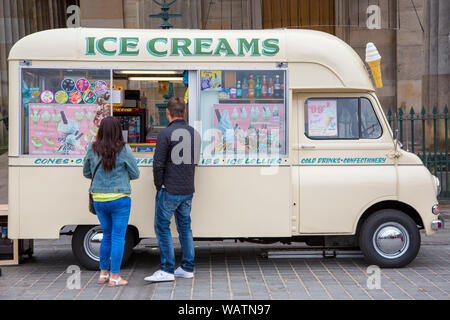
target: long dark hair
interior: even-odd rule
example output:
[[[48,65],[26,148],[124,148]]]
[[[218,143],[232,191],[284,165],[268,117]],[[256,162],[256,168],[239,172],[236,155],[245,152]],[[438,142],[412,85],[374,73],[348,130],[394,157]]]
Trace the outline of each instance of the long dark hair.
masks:
[[[111,171],[115,166],[116,159],[122,150],[125,144],[122,133],[121,125],[119,120],[113,117],[109,116],[101,121],[97,136],[95,141],[92,145],[93,151],[97,154],[102,157],[101,163],[105,171]]]

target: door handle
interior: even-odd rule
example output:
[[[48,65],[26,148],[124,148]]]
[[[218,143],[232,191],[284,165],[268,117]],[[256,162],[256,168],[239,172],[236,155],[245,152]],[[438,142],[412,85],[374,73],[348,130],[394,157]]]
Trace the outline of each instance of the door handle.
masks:
[[[314,145],[301,145],[301,149],[314,149],[317,147]]]

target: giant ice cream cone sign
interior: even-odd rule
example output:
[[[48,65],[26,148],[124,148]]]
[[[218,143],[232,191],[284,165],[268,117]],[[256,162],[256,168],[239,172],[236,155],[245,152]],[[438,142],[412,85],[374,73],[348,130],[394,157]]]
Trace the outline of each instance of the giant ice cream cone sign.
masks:
[[[369,42],[366,47],[366,61],[368,64],[370,68],[377,88],[381,88],[383,87],[381,70],[381,57],[377,49],[373,43]]]

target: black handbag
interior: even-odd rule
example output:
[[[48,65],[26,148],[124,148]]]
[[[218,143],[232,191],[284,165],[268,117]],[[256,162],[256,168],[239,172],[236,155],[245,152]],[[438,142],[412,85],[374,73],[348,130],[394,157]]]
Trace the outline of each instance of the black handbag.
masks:
[[[93,198],[91,192],[89,192],[89,210],[92,214],[96,215],[96,213],[93,202]],[[92,184],[96,173],[101,163],[101,160],[100,160],[95,169],[91,180],[91,185],[90,185],[92,188]]]

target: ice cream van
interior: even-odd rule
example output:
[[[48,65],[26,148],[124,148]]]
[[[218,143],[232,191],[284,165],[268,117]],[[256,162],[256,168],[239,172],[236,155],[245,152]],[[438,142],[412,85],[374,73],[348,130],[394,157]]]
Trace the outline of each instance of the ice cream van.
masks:
[[[98,29],[75,28],[43,31],[24,37],[14,45],[9,54],[9,238],[14,239],[55,239],[68,230],[73,230],[72,246],[79,263],[89,269],[97,269],[102,232],[97,218],[88,211],[88,180],[82,176],[82,165],[87,146],[95,137],[99,123],[103,117],[110,115],[120,118],[125,138],[135,153],[142,176],[132,183],[132,210],[126,240],[124,262],[140,239],[155,237],[153,222],[155,191],[152,174],[152,160],[157,134],[166,126],[165,103],[171,95],[185,97],[188,107],[187,121],[202,135],[202,154],[196,173],[196,190],[193,203],[192,226],[195,239],[234,239],[264,243],[285,243],[302,242],[320,248],[348,247],[361,249],[368,263],[386,267],[403,267],[418,255],[421,241],[419,230],[424,229],[426,235],[432,235],[442,226],[437,198],[440,191],[439,180],[429,172],[417,156],[402,149],[397,142],[375,93],[368,67],[350,46],[331,34],[306,30],[241,30],[237,31]],[[378,53],[368,46],[370,67],[378,84]]]

